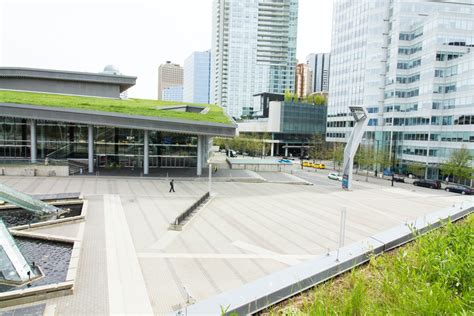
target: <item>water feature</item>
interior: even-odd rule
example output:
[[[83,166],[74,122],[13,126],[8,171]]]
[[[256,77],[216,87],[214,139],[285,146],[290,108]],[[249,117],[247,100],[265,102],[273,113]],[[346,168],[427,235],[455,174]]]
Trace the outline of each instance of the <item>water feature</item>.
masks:
[[[9,231],[1,220],[0,223],[0,283],[16,285],[24,284],[33,278],[41,276],[41,272],[33,266],[33,267],[30,266],[17,246]]]
[[[33,262],[43,270],[44,276],[43,278],[31,282],[31,287],[62,282],[66,280],[72,248],[72,244],[50,241],[18,237],[14,237],[16,244],[28,263],[32,265]],[[12,286],[0,284],[0,292],[4,292],[29,287],[28,285],[19,286]]]
[[[19,208],[0,210],[0,219],[4,222],[7,227],[12,227],[22,225],[24,225],[53,220],[60,218],[65,218],[69,217],[78,216],[81,214],[82,204],[75,204],[73,205],[58,206],[64,209],[69,209],[70,211],[64,213],[58,216],[55,214],[51,214],[43,216],[39,216],[38,214],[27,211],[23,209]]]

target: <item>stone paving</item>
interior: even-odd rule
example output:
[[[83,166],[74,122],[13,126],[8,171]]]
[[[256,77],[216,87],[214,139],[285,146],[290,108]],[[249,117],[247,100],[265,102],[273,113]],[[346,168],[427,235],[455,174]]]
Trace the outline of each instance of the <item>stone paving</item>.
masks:
[[[165,180],[134,178],[79,177],[49,178],[1,177],[0,181],[29,193],[81,192],[89,202],[82,252],[74,295],[46,301],[48,307],[53,307],[57,315],[92,315],[152,313],[160,315],[170,313],[182,306],[239,286],[263,276],[336,248],[338,244],[340,210],[344,207],[348,209],[346,239],[347,244],[415,218],[469,198],[439,190],[431,190],[398,183],[393,188],[387,180],[371,179],[368,183],[358,177],[352,192],[341,191],[339,182],[327,179],[327,171],[312,172],[303,170],[294,172],[292,179],[298,177],[314,186],[270,183],[246,183],[224,182],[213,183],[214,197],[181,232],[169,231],[168,227],[175,217],[206,192],[208,183],[201,181],[175,181],[176,193],[168,193],[169,185]],[[52,227],[55,235],[71,236],[71,232]],[[276,174],[267,176],[273,179],[288,178],[287,175]],[[44,233],[51,233],[44,227]]]

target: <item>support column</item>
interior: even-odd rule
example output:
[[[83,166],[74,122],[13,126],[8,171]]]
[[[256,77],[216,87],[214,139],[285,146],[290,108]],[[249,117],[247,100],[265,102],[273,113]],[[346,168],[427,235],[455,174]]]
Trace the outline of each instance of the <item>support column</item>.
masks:
[[[149,173],[149,137],[148,130],[144,130],[144,150],[143,167],[143,171],[144,175],[148,175]]]
[[[36,126],[36,122],[35,120],[31,120],[30,123],[30,153],[31,161],[32,163],[36,163],[37,159],[37,139]]]
[[[285,157],[288,157],[288,144],[285,144],[286,148],[285,146]]]
[[[270,143],[270,156],[273,157],[274,155],[274,146],[275,144],[274,143]]]
[[[208,155],[209,147],[208,142],[209,140],[207,136],[202,136],[202,145],[203,143],[202,150],[202,166],[203,168],[207,166]]]
[[[88,125],[88,171],[89,173],[93,173],[94,171],[94,142],[93,127],[92,125]]]
[[[203,150],[203,137],[204,136],[198,135],[197,154],[197,176],[201,176],[202,172],[202,168]]]

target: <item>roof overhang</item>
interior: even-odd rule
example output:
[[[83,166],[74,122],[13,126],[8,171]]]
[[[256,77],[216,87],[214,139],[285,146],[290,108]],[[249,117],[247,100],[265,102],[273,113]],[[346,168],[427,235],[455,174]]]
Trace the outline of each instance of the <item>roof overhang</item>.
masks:
[[[75,72],[71,71],[54,70],[17,67],[0,67],[0,77],[7,78],[27,78],[34,79],[53,80],[68,81],[110,84],[119,85],[121,92],[125,91],[136,84],[137,77],[102,73]]]
[[[237,127],[235,123],[230,125],[219,123],[164,118],[149,116],[138,116],[107,112],[80,110],[22,104],[0,103],[0,116],[37,120],[56,121],[83,124],[147,130],[154,130],[197,135],[203,135],[229,137],[235,136]]]

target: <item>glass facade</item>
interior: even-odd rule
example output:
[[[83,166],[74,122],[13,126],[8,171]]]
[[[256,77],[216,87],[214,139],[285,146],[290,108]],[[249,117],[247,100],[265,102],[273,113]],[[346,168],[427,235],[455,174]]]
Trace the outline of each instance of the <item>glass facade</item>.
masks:
[[[184,102],[188,102],[205,104],[209,104],[210,82],[210,61],[211,51],[205,51],[203,52],[194,52],[185,60],[184,67],[184,76],[183,99]]]
[[[143,130],[98,126],[94,126],[94,153],[98,167],[141,167],[143,163],[143,152],[144,148],[143,139],[144,134]],[[88,125],[36,120],[37,154],[38,159],[64,160],[69,159],[88,159]],[[197,137],[188,135],[154,131],[150,131],[149,136],[149,153],[150,167],[196,167],[197,153]],[[0,117],[0,159],[30,159],[30,123],[24,119]]]
[[[311,54],[307,56],[307,63],[312,73],[311,92],[328,92],[329,88],[329,80],[330,58],[330,53],[320,53],[318,54]]]
[[[281,111],[281,132],[292,134],[325,134],[325,129],[326,116],[327,106],[318,106],[311,104],[284,102]]]
[[[183,87],[182,85],[180,86],[175,86],[164,88],[162,91],[162,100],[165,101],[169,101],[182,102],[183,100]]]
[[[327,141],[346,141],[350,134],[352,117],[347,113],[349,105],[363,105],[369,109],[378,109],[369,112],[370,122],[365,140],[376,142],[388,150],[396,145],[397,158],[404,163],[419,162],[431,166],[432,176],[436,176],[437,166],[448,158],[453,151],[464,146],[473,153],[474,149],[474,131],[471,117],[474,110],[474,37],[474,0],[463,0],[455,2],[411,0],[336,0],[334,8],[333,37],[331,56],[331,86],[329,94]]]
[[[226,112],[236,118],[249,115],[252,108],[253,95],[264,92],[275,93],[294,92],[294,83],[296,59],[296,49],[298,6],[298,0],[215,0],[213,11],[213,32],[211,64],[211,90],[210,94],[211,102],[223,106]]]

